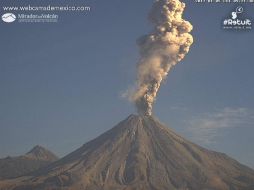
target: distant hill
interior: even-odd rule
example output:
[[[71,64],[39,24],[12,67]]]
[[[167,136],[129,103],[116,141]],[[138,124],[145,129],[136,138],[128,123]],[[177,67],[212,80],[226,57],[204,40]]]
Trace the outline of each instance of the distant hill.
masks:
[[[50,151],[42,147],[37,145],[24,155],[15,157],[8,157],[1,159],[0,160],[0,179],[6,179],[18,177],[29,173],[45,166],[57,160],[58,158],[57,156]]]
[[[24,157],[36,160],[48,161],[53,162],[51,161],[56,161],[58,158],[55,154],[41,146],[38,145],[36,146],[29,151],[29,152],[24,155]]]

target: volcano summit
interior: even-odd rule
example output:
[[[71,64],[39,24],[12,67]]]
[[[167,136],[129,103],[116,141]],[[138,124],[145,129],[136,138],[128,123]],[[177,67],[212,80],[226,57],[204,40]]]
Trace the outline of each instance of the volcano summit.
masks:
[[[80,148],[70,154],[47,167],[34,173],[30,176],[27,176],[7,181],[3,181],[0,187],[1,190],[47,190],[51,189],[58,190],[254,190],[254,171],[222,153],[207,150],[186,140],[180,136],[151,116],[141,116],[131,115],[113,128],[95,139],[85,144]]]

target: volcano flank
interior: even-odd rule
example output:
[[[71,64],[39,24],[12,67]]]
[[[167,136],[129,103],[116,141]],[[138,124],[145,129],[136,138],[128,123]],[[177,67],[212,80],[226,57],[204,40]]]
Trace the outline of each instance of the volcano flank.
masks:
[[[0,190],[97,190],[254,190],[254,171],[224,154],[208,150],[190,142],[180,136],[151,116],[141,116],[131,115],[113,128],[95,139],[85,144],[75,151],[45,168],[33,173],[32,175],[21,177],[13,180],[1,181]]]

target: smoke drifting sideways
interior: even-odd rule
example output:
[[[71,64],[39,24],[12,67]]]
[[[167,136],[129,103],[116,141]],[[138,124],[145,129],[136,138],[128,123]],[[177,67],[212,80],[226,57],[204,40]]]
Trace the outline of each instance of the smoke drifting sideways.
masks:
[[[189,51],[190,47],[193,42],[193,38],[190,33],[193,28],[190,23],[182,18],[185,7],[185,4],[177,0],[156,0],[154,3],[149,15],[149,19],[154,25],[153,33],[140,37],[137,41],[140,51],[140,58],[137,67],[137,80],[135,90],[130,93],[129,98],[136,105],[138,113],[141,115],[152,115],[152,107],[159,89],[163,80],[165,79],[172,67],[182,60]]]

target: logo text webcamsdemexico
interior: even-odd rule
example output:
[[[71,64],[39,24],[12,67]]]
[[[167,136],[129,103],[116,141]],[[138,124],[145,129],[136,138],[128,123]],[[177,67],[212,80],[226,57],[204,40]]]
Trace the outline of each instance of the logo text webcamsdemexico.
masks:
[[[45,6],[33,6],[29,5],[27,6],[20,6],[22,7],[16,6],[11,6],[3,7],[4,12],[5,12],[2,16],[2,21],[6,22],[7,23],[11,23],[15,21],[16,20],[19,22],[57,22],[59,17],[59,15],[54,13],[59,12],[88,12],[92,9],[91,8],[90,6],[52,6],[51,5]],[[46,12],[48,13],[42,14],[17,14],[12,13],[13,11],[32,12],[40,11],[41,12]]]
[[[232,17],[224,20],[222,24],[224,29],[238,29],[243,30],[241,29],[248,30],[252,29],[252,21],[250,19],[246,18],[243,17],[242,14],[244,10],[243,7],[239,6],[238,6],[235,11],[232,11],[230,16]]]

